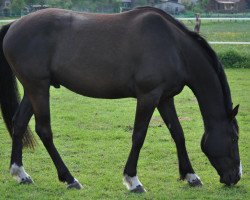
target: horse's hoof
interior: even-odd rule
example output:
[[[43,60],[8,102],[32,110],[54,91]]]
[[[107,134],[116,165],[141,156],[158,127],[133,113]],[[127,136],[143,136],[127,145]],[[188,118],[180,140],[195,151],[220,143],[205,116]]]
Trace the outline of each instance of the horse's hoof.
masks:
[[[79,189],[77,190],[83,189],[83,187],[79,182],[79,181],[75,179],[73,183],[69,184],[68,183],[67,189]]]
[[[135,193],[142,193],[146,192],[146,191],[143,186],[141,182],[139,180],[137,176],[131,177],[125,174],[124,176],[123,183],[127,188],[130,192]]]
[[[201,187],[202,185],[202,183],[199,177],[199,176],[194,173],[187,173],[185,177],[185,178],[188,182],[188,184],[192,187]]]
[[[139,185],[134,189],[130,191],[133,193],[146,193],[146,191],[143,186]]]
[[[30,178],[32,177],[24,177],[26,178],[22,178],[20,181],[20,184],[30,184],[34,183],[32,179]]]
[[[191,182],[188,181],[188,184],[192,187],[201,187],[203,185],[200,179],[196,179]]]

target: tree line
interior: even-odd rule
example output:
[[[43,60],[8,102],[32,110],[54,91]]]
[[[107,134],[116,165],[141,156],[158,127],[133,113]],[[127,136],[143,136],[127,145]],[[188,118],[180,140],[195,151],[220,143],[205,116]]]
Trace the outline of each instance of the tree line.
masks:
[[[9,9],[14,13],[19,13],[26,7],[33,5],[37,5],[53,7],[83,11],[98,12],[103,11],[100,9],[110,10],[110,12],[119,12],[119,9],[121,5],[121,0],[11,0],[11,4]],[[151,1],[149,0],[136,0],[136,4],[139,5],[145,5]]]

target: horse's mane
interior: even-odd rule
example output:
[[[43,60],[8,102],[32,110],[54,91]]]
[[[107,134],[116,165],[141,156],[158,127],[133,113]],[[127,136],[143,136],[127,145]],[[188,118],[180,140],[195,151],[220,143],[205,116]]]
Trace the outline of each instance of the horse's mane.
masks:
[[[232,110],[232,105],[231,94],[227,79],[223,68],[221,63],[218,58],[216,53],[215,52],[208,43],[202,36],[195,32],[188,29],[184,24],[173,17],[169,14],[160,9],[148,6],[144,6],[146,7],[138,7],[135,9],[144,10],[149,10],[154,11],[158,13],[169,21],[182,31],[191,37],[207,52],[210,57],[212,61],[212,65],[219,79],[223,93],[226,110],[229,114]]]

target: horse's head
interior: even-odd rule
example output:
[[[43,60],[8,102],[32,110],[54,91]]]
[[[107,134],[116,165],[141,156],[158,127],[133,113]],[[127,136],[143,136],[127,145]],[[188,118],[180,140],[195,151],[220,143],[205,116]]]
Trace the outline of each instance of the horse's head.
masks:
[[[240,179],[242,174],[242,167],[240,161],[238,145],[238,126],[235,117],[238,111],[238,105],[233,110],[230,116],[230,119],[219,125],[222,128],[215,130],[209,130],[204,134],[201,142],[201,146],[202,150],[208,158],[211,163],[217,171],[220,176],[220,182],[229,185],[233,185],[237,183]]]

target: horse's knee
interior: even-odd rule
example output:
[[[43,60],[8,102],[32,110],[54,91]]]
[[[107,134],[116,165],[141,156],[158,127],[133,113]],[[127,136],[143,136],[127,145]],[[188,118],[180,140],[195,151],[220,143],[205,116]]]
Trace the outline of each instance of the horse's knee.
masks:
[[[43,142],[50,141],[52,140],[52,134],[49,128],[38,125],[36,125],[35,129],[39,137]]]
[[[13,118],[12,122],[13,126],[13,130],[12,135],[14,137],[22,137],[25,132],[27,128],[27,126],[25,124],[18,120],[14,118]]]
[[[70,183],[74,182],[74,177],[72,177],[68,169],[65,169],[59,172],[58,173],[58,177],[59,181],[63,182],[67,182]]]

